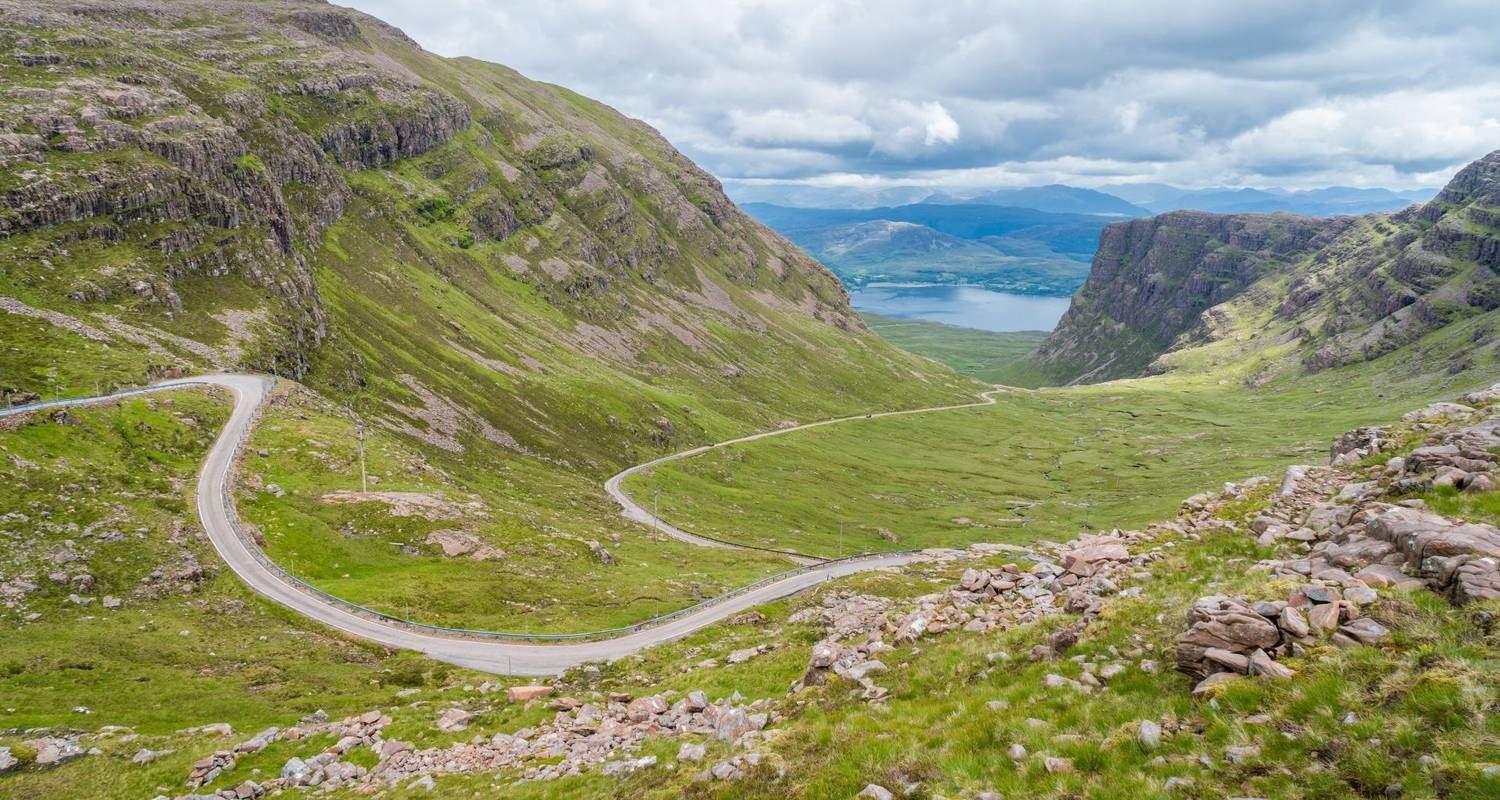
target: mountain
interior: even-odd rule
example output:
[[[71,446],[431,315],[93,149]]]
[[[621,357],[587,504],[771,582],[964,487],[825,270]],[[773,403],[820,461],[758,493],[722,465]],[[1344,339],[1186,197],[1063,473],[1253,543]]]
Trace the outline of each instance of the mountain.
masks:
[[[363,410],[378,424],[448,442],[433,432],[435,408],[458,408],[458,432],[482,432],[477,448],[604,469],[660,437],[658,418],[686,439],[720,424],[764,424],[794,413],[819,413],[834,395],[806,388],[843,385],[850,408],[883,401],[865,368],[900,376],[934,369],[867,331],[835,278],[791,244],[742,213],[711,178],[645,124],[561,88],[531,81],[498,64],[434,56],[377,19],[312,0],[141,2],[0,3],[15,50],[5,105],[0,221],[6,269],[0,280],[9,337],[27,345],[0,352],[0,390],[15,396],[143,380],[150,374],[235,366],[292,376]],[[737,397],[744,404],[694,412],[656,384],[666,379],[701,396]],[[611,408],[578,406],[583,395],[613,397]]]
[[[1150,215],[1150,211],[1114,195],[1094,190],[1058,184],[1043,186],[995,190],[979,194],[962,201],[970,204],[1021,207],[1057,213],[1086,214],[1133,217]],[[936,202],[930,198],[926,202]]]
[[[1193,353],[1232,351],[1236,360],[1256,364],[1255,381],[1289,370],[1314,371],[1368,361],[1420,342],[1430,345],[1422,365],[1462,369],[1474,349],[1436,334],[1461,330],[1477,343],[1488,343],[1500,301],[1500,154],[1499,150],[1463,169],[1427,204],[1393,213],[1324,218],[1286,215],[1179,212],[1111,225],[1103,231],[1090,275],[1056,329],[1037,352],[1034,360],[1060,382],[1090,381],[1176,369],[1193,362]]]
[[[960,238],[917,223],[877,220],[789,231],[787,235],[808,253],[835,272],[846,285],[855,287],[879,282],[983,285],[995,290],[1037,295],[1066,296],[1076,289],[1086,274],[1088,263],[1085,257],[1055,252],[1041,242],[990,235],[977,240]]]
[[[906,280],[982,284],[1003,290],[1045,295],[1069,295],[1079,286],[1086,273],[1086,263],[1107,217],[1082,214],[1063,214],[1003,206],[926,203],[868,209],[810,209],[751,203],[744,210],[817,257],[847,283],[857,285],[878,280]],[[925,244],[913,247],[918,238]]]
[[[1221,188],[1189,190],[1162,184],[1117,184],[1106,187],[1112,193],[1156,213],[1178,210],[1194,210],[1220,213],[1285,212],[1309,216],[1355,215],[1399,210],[1413,204],[1425,202],[1433,196],[1431,191],[1394,191],[1382,188],[1329,187],[1321,189],[1292,191],[1283,189]]]
[[[894,186],[877,188],[831,187],[784,183],[750,183],[743,181],[729,181],[725,189],[730,198],[742,205],[757,203],[808,208],[848,209],[863,209],[923,202],[935,194],[933,188],[918,186]]]

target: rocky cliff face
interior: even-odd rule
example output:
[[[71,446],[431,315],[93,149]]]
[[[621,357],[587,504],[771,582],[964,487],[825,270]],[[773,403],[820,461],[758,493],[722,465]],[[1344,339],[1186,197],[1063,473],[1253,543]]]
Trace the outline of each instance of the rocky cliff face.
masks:
[[[1182,211],[1110,225],[1105,229],[1088,278],[1057,327],[1040,349],[1036,359],[1065,381],[1095,381],[1138,374],[1180,337],[1196,330],[1204,311],[1238,295],[1260,278],[1323,247],[1350,224],[1349,218],[1320,219],[1283,215],[1222,215],[1200,212]]]
[[[1432,202],[1397,213],[1320,219],[1278,215],[1221,215],[1181,212],[1111,226],[1104,233],[1091,276],[1035,358],[1060,382],[1102,380],[1181,367],[1192,349],[1231,337],[1290,349],[1268,373],[1294,368],[1312,372],[1379,359],[1461,321],[1473,343],[1489,344],[1492,313],[1500,303],[1500,151],[1462,169]],[[1462,369],[1468,357],[1447,346],[1442,360],[1450,369]]]
[[[471,436],[531,454],[568,449],[575,436],[617,452],[631,442],[663,439],[655,419],[675,417],[674,430],[698,431],[681,397],[734,397],[726,418],[761,423],[833,405],[954,391],[958,383],[941,369],[889,347],[865,330],[835,278],[790,244],[738,211],[718,185],[649,127],[566,90],[529,81],[503,66],[427,54],[403,34],[373,18],[316,0],[64,0],[52,3],[0,0],[0,259],[0,302],[41,348],[0,355],[1,391],[34,392],[66,354],[103,342],[117,358],[70,362],[77,380],[139,381],[142,362],[157,372],[223,366],[274,370],[359,399],[393,428],[447,441]],[[600,393],[617,401],[611,412],[584,412],[576,398]],[[935,382],[890,390],[915,375]]]

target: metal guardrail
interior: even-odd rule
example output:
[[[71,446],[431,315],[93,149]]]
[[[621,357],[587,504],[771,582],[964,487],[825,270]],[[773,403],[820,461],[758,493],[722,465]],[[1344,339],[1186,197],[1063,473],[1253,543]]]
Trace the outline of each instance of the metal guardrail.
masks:
[[[863,553],[801,566],[775,574],[692,605],[626,626],[573,633],[531,633],[491,631],[433,625],[387,614],[326,592],[293,575],[271,559],[243,529],[232,495],[231,477],[251,429],[248,425],[236,437],[222,488],[222,501],[230,528],[256,561],[285,584],[330,604],[370,620],[423,633],[461,638],[518,641],[569,641],[611,638],[660,626],[784,580],[840,564],[915,554],[914,550]],[[75,405],[81,405],[185,387],[219,385],[209,381],[186,379],[170,383],[131,388],[101,396],[63,398],[0,409],[0,417]],[[814,558],[819,556],[728,542],[723,544],[780,554]]]
[[[222,487],[224,509],[231,529],[254,558],[270,572],[289,586],[347,611],[380,623],[423,633],[461,638],[513,641],[570,641],[611,638],[656,627],[720,604],[781,581],[838,564],[916,554],[914,550],[867,553],[805,565],[772,575],[684,608],[621,627],[570,633],[532,633],[492,631],[442,626],[419,622],[381,612],[326,592],[293,575],[272,560],[251,537],[247,536],[241,526],[227,474]],[[233,471],[251,428],[247,425],[237,438],[227,468]]]
[[[151,385],[120,390],[106,395],[70,397],[0,408],[0,417],[10,416],[53,408],[98,403],[143,394],[191,386],[206,386],[217,385],[206,381],[194,380],[181,380],[166,384]]]

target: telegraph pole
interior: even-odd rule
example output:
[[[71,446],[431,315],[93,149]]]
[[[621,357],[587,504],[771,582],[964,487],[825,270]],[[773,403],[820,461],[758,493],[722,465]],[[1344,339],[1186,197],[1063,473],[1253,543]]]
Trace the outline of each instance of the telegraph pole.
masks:
[[[360,466],[361,494],[368,493],[367,476],[365,454],[365,439],[364,426],[361,420],[356,420],[356,428]]]

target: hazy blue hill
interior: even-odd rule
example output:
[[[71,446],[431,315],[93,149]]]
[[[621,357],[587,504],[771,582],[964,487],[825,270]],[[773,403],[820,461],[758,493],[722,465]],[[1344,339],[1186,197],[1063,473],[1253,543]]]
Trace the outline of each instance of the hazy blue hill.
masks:
[[[1100,215],[1062,214],[1006,206],[921,204],[871,209],[808,209],[754,203],[743,206],[747,212],[793,241],[851,285],[882,281],[982,284],[996,289],[1030,294],[1069,295],[1083,283],[1101,229],[1113,218]]]
[[[1399,210],[1431,199],[1436,190],[1395,191],[1383,188],[1330,187],[1312,190],[1292,191],[1282,189],[1214,188],[1191,190],[1163,184],[1125,184],[1106,187],[1111,194],[1156,213],[1178,210],[1193,210],[1220,213],[1266,213],[1285,212],[1311,216],[1355,215]]]
[[[1058,184],[1044,186],[997,190],[984,193],[964,201],[969,204],[1021,207],[1057,213],[1095,214],[1130,217],[1149,216],[1151,211],[1112,194],[1089,189]]]

